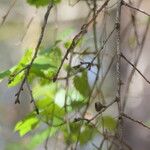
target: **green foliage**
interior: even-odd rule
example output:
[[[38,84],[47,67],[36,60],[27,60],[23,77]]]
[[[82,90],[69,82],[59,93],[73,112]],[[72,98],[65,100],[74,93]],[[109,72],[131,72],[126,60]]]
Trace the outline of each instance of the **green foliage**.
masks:
[[[90,92],[90,87],[88,83],[87,71],[83,71],[81,75],[82,76],[75,76],[74,79],[74,85],[75,87],[80,93],[82,95],[85,97],[89,97],[88,96]]]
[[[31,114],[26,117],[21,121],[18,122],[15,127],[15,131],[18,131],[20,135],[21,136],[25,135],[27,133],[32,130],[37,126],[39,122],[38,118],[36,118],[36,115],[32,113],[33,114]]]
[[[80,109],[84,106],[85,106],[86,103],[83,101],[72,101],[71,104],[72,109]]]
[[[88,81],[87,69],[80,66],[75,66],[67,65],[65,69],[67,73],[69,70],[71,77],[73,74],[73,82],[69,82],[74,84],[66,91],[64,84],[53,83],[52,80],[58,70],[62,60],[62,52],[63,48],[68,49],[72,42],[70,39],[66,41],[64,39],[65,35],[67,38],[71,33],[73,29],[68,29],[70,30],[66,30],[64,34],[62,34],[54,44],[47,48],[41,48],[38,53],[38,54],[31,67],[28,77],[29,82],[31,85],[32,95],[35,101],[34,105],[35,104],[39,111],[38,116],[35,111],[30,113],[15,125],[15,131],[19,132],[19,136],[23,136],[28,133],[32,133],[28,144],[24,146],[24,150],[32,150],[36,148],[38,144],[41,144],[49,136],[54,136],[57,131],[62,134],[64,139],[67,144],[75,144],[79,139],[79,143],[82,145],[86,144],[93,139],[98,132],[96,128],[90,124],[91,122],[81,120],[76,122],[74,116],[78,113],[86,106],[89,95],[91,91]],[[4,71],[0,73],[0,81],[2,81],[5,77],[9,77],[9,87],[18,85],[22,80],[25,74],[25,72],[31,61],[33,56],[34,51],[32,49],[28,49],[17,65],[8,70]],[[116,120],[110,116],[105,116],[99,120],[100,128],[104,125],[104,128],[113,133],[116,128]],[[47,5],[50,1],[44,1],[36,0],[38,1],[28,0],[29,3],[35,5],[36,7],[43,6]],[[22,149],[20,144],[16,147],[14,144],[14,149]],[[80,39],[77,46],[79,47],[84,39]],[[33,132],[37,127],[38,129],[34,135]],[[65,103],[67,108],[66,110],[64,107]],[[43,129],[43,128],[43,124],[47,126]],[[59,0],[53,2],[61,2]],[[38,131],[42,129],[40,128],[41,126],[43,131]],[[69,120],[65,119],[69,117]],[[63,47],[61,50],[61,46]]]
[[[24,55],[20,61],[16,66],[12,68],[12,72],[9,79],[11,82],[9,82],[8,86],[10,87],[15,86],[21,82],[23,78],[24,75],[24,70],[22,69],[24,69],[30,62],[32,58],[32,54],[33,50],[32,49],[28,49],[28,51],[27,49]],[[21,73],[20,70],[23,70],[23,71]]]
[[[7,70],[0,73],[0,82],[6,77],[7,77],[11,74],[11,70]]]
[[[51,127],[53,128],[48,128],[44,130],[39,132],[40,133],[37,133],[31,137],[29,142],[26,146],[28,150],[32,150],[36,148],[36,147],[44,142],[48,136],[50,137],[54,135],[55,135],[55,134],[58,129],[56,128],[55,128]]]
[[[44,66],[39,70],[41,70],[41,76],[43,73],[43,77],[42,75],[41,77],[52,79],[56,72],[61,62],[62,56],[61,49],[58,47],[54,45],[55,46],[45,49],[41,50],[41,53],[40,53],[35,61],[35,63],[37,63],[42,65]],[[39,74],[40,77],[39,71],[38,67],[37,69],[36,67],[36,71],[33,72],[36,73],[37,76]],[[43,67],[44,67],[46,68],[44,69]]]
[[[81,122],[73,122],[75,123],[70,123],[69,126],[70,134],[68,131],[68,126],[66,125],[64,126],[63,131],[64,131],[64,135],[66,143],[71,144],[76,142],[79,137],[79,139],[80,144],[85,144],[89,141],[94,137],[96,133],[96,129],[95,129],[88,124],[86,123],[81,124],[83,123]]]
[[[101,126],[104,126],[104,128],[110,131],[114,131],[116,129],[117,123],[115,119],[110,116],[103,116],[100,121]]]
[[[27,0],[28,3],[37,7],[45,6],[49,4],[49,3],[56,4],[61,2],[61,0]]]
[[[64,28],[63,32],[58,33],[58,35],[57,39],[62,41],[65,42],[66,42],[66,41],[71,34],[73,33],[74,29],[73,28],[69,28],[69,27],[65,29]],[[69,40],[70,42],[70,39]]]

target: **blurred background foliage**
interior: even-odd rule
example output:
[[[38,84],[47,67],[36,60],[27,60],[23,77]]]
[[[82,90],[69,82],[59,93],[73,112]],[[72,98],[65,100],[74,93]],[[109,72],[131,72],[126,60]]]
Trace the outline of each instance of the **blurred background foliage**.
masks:
[[[91,71],[86,69],[85,65],[80,68],[75,66],[84,60],[92,60],[92,57],[83,54],[96,52],[94,49],[92,27],[90,27],[88,32],[84,38],[79,41],[75,52],[81,53],[80,57],[76,56],[73,60],[72,64],[65,63],[60,77],[65,77],[69,69],[71,75],[76,75],[71,78],[72,80],[67,91],[64,81],[53,83],[52,79],[57,71],[65,52],[69,47],[74,36],[79,31],[81,26],[86,21],[89,9],[85,1],[68,0],[50,0],[55,5],[50,15],[40,50],[37,57],[32,66],[28,80],[32,88],[33,97],[36,101],[36,105],[38,108],[39,113],[31,102],[30,92],[27,85],[24,89],[20,97],[21,105],[14,105],[15,95],[24,76],[24,68],[28,65],[32,58],[34,50],[36,46],[44,16],[49,0],[33,0],[21,1],[17,0],[5,23],[0,28],[0,83],[0,146],[2,150],[22,150],[63,149],[72,148],[72,145],[79,141],[80,145],[77,149],[97,149],[104,137],[100,134],[105,130],[114,135],[116,131],[117,121],[117,106],[115,105],[106,111],[103,115],[98,117],[93,121],[97,123],[97,127],[93,126],[93,122],[89,123],[85,120],[76,120],[80,115],[80,111],[87,103],[88,97],[94,83],[95,76],[93,72],[97,71],[97,67],[92,67]],[[147,115],[150,109],[139,109],[141,114],[138,114],[136,108],[141,107],[141,103],[149,105],[146,100],[148,96],[147,86],[142,81],[137,78],[139,86],[137,88],[135,83],[132,84],[131,93],[127,106],[126,111],[135,117],[139,118],[145,122],[150,119]],[[94,106],[94,102],[98,100],[105,105],[109,104],[115,96],[116,90],[116,79],[115,62],[112,67],[106,79],[102,88],[103,93],[95,92],[96,100],[94,99],[88,111],[85,115],[87,119],[91,119],[97,113]],[[106,13],[99,16],[97,24],[98,28],[97,31],[100,37],[98,47],[100,47],[111,29],[113,29],[116,12],[115,0],[112,0],[109,5],[112,6]],[[122,15],[127,20],[122,20],[122,48],[127,49],[126,54],[136,56],[136,50],[137,42],[135,36],[132,32],[132,27],[128,26],[126,31],[127,35],[123,32],[129,19],[127,15],[131,13],[125,9]],[[135,144],[139,139],[135,137],[135,131],[139,128],[133,129],[131,123],[125,122],[125,132],[124,139],[132,145],[137,150],[148,150],[149,144],[148,136],[142,129],[143,141],[140,146]],[[116,51],[115,34],[110,39],[109,43],[104,49],[100,73],[99,74],[102,78]],[[0,0],[0,7],[1,21],[3,21],[3,17],[13,2],[9,0]],[[144,17],[138,20],[139,34],[141,36],[148,18]],[[147,57],[148,53],[145,48],[144,60],[139,67],[146,68],[148,59]],[[129,67],[125,68],[126,64],[123,64],[123,79],[126,79],[126,73]],[[145,0],[143,5],[145,9],[150,5],[148,1]],[[107,149],[108,143],[107,141],[102,148]],[[67,98],[66,109],[64,106],[67,94]],[[147,93],[143,93],[143,89],[147,89]],[[98,4],[101,5],[103,1],[99,1]],[[97,82],[99,86],[102,79]],[[134,134],[133,138],[130,134]]]

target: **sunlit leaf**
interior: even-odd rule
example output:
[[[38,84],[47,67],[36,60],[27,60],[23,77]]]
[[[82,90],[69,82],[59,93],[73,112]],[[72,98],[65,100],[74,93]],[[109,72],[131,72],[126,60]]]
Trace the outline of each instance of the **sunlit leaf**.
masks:
[[[21,137],[22,136],[24,135],[35,128],[39,122],[39,121],[36,117],[35,115],[30,115],[26,117],[23,119],[24,120],[18,122],[15,127],[15,131],[18,131]]]
[[[33,50],[32,49],[28,49],[25,53],[24,55],[18,64],[12,69],[12,74],[11,72],[10,78],[11,82],[7,85],[10,87],[15,86],[21,82],[23,78],[24,74],[24,69],[21,73],[20,71],[26,67],[30,62],[32,58],[32,54]]]
[[[44,6],[48,5],[51,1],[52,4],[56,4],[62,1],[60,0],[27,0],[28,3],[37,7]]]

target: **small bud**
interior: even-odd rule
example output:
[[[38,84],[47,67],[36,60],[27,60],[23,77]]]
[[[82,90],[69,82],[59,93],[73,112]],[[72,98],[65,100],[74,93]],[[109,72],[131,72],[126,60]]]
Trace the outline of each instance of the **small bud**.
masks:
[[[100,102],[96,102],[95,105],[95,110],[98,112],[102,110],[102,109],[106,107],[107,106],[102,105]]]

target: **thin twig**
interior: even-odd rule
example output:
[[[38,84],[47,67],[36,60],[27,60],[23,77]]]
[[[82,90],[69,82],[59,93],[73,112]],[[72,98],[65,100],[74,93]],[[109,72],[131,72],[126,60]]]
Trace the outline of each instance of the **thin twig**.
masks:
[[[26,69],[26,71],[22,82],[18,91],[15,96],[16,96],[15,104],[18,103],[20,103],[19,97],[21,92],[23,89],[23,87],[28,76],[33,63],[37,56],[39,49],[40,46],[43,39],[45,28],[47,24],[48,18],[51,10],[53,6],[51,3],[50,3],[47,8],[47,10],[44,17],[44,21],[42,26],[41,31],[37,45],[35,49],[35,51],[31,61]]]
[[[120,34],[121,24],[121,14],[122,0],[119,0],[118,7],[117,5],[116,24],[117,39],[116,39],[117,41],[116,42],[117,48],[116,46],[117,56],[116,70],[117,74],[117,90],[116,94],[118,109],[119,116],[118,121],[118,132],[117,130],[119,138],[119,139],[121,142],[121,144],[120,144],[118,149],[121,150],[122,150],[122,141],[123,137],[122,128],[122,123],[123,125],[122,119],[121,112],[122,114],[121,101],[121,61],[120,57],[121,49],[121,38]]]
[[[138,8],[132,6],[124,1],[122,1],[122,4],[132,9],[136,9],[135,10],[144,14],[150,17],[150,14]]]
[[[150,82],[141,72],[136,66],[132,63],[121,53],[121,57],[129,64],[137,71],[148,84],[150,84]]]
[[[123,112],[122,116],[134,122],[139,124],[141,126],[150,130],[150,127],[145,125],[145,124],[140,121],[133,118],[124,113]]]
[[[28,80],[26,80],[26,84],[30,94],[31,99],[31,103],[33,103],[36,113],[39,114],[39,110],[33,97],[32,91],[28,82]]]
[[[20,42],[23,42],[24,39],[33,21],[35,16],[32,16],[28,23],[26,27],[26,29],[22,37],[21,38]]]
[[[133,26],[135,36],[137,44],[138,45],[140,45],[138,34],[136,22],[136,11],[134,10],[135,11],[131,10],[131,18]],[[129,3],[132,4],[131,0],[129,0]]]
[[[10,12],[14,6],[17,1],[18,0],[14,0],[8,9],[6,13],[2,18],[2,21],[0,26],[2,26],[5,22]]]
[[[133,65],[136,67],[137,67],[137,65],[140,59],[142,53],[144,49],[143,48],[145,44],[146,39],[148,32],[148,31],[150,27],[150,20],[149,18],[146,26],[146,28],[143,35],[142,42],[140,44],[139,51],[135,61]],[[130,84],[134,75],[135,71],[135,68],[133,68],[128,78],[127,83],[127,87],[125,89],[125,93],[124,91],[125,95],[123,100],[123,104],[122,108],[123,106],[123,112],[126,106],[127,100],[129,94],[128,94],[130,86]]]
[[[86,33],[88,28],[98,16],[101,11],[103,10],[110,0],[106,0],[103,4],[97,11],[95,15],[88,23],[83,25],[81,28],[80,32],[74,37],[70,46],[66,52],[62,60],[57,72],[56,73],[53,79],[54,83],[57,79],[58,77],[58,75],[63,65],[65,60],[67,59],[68,55],[70,52],[71,51],[75,48],[79,41]]]

